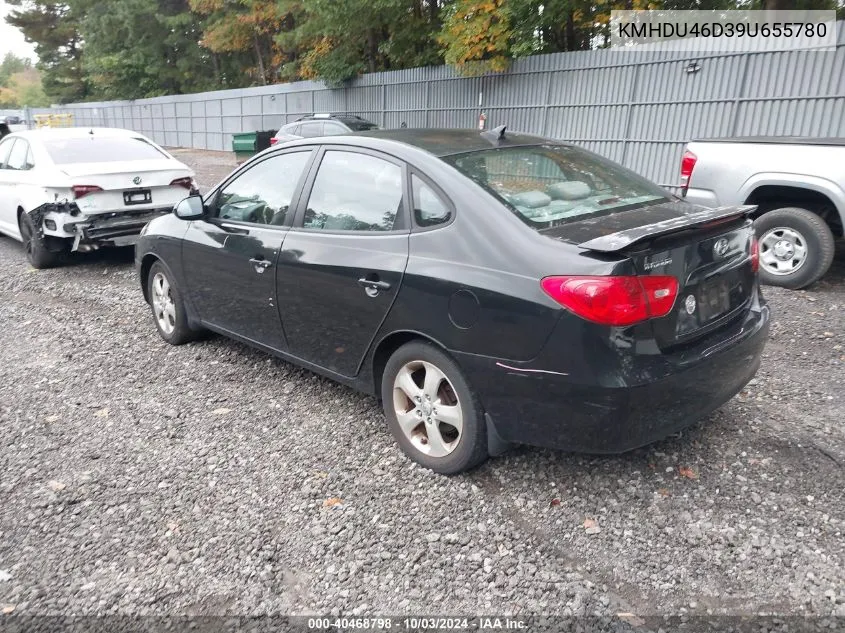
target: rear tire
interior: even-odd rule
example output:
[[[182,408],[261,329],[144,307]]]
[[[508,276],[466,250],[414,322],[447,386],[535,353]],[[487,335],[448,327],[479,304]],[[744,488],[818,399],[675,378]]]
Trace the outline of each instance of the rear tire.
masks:
[[[830,228],[820,216],[806,209],[794,207],[773,209],[765,213],[755,221],[755,228],[760,244],[760,279],[764,284],[792,289],[799,289],[810,285],[822,277],[831,266],[834,256],[835,245],[833,233]]]
[[[31,266],[36,269],[45,269],[58,266],[66,262],[68,251],[66,245],[58,250],[50,248],[50,244],[41,231],[37,230],[32,219],[28,213],[24,211],[19,216],[19,228],[27,259]],[[55,238],[57,242],[59,238]]]
[[[160,262],[156,262],[151,267],[148,276],[147,284],[149,301],[156,327],[161,337],[168,343],[172,345],[180,345],[195,340],[201,333],[188,326],[184,302],[181,294],[169,270]]]
[[[441,350],[428,343],[415,341],[404,345],[395,351],[388,361],[383,372],[381,392],[384,411],[390,430],[402,449],[413,461],[440,474],[453,475],[470,469],[488,458],[486,426],[482,409],[478,400],[472,393],[463,373],[455,362]]]

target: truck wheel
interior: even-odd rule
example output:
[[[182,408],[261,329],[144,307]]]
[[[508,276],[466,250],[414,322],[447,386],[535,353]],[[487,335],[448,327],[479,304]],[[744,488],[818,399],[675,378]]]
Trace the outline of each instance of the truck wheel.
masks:
[[[772,209],[754,221],[760,247],[760,279],[764,284],[794,289],[804,288],[815,282],[825,274],[831,265],[834,257],[834,239],[831,229],[820,216],[808,210],[795,207]]]
[[[58,249],[45,238],[36,228],[29,214],[23,211],[19,219],[19,228],[27,259],[34,269],[44,269],[54,267],[64,263],[68,252],[67,245],[63,245]],[[53,241],[61,243],[59,239]]]

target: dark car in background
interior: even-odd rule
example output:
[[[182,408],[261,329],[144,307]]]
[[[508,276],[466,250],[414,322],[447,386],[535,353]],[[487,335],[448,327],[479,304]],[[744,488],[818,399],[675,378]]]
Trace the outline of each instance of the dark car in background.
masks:
[[[207,329],[241,341],[380,398],[389,428],[402,448],[414,461],[441,473],[459,473],[516,443],[600,453],[623,452],[665,437],[710,414],[741,390],[757,371],[769,328],[769,311],[759,291],[757,244],[747,206],[707,209],[690,205],[624,168],[582,148],[498,129],[481,133],[471,130],[396,130],[297,141],[266,151],[243,165],[204,197],[186,197],[171,214],[151,221],[136,248],[136,265],[160,335],[171,344],[185,343]]]
[[[20,116],[10,115],[3,118],[3,122],[8,125],[17,125],[22,124],[22,120]]]
[[[282,126],[271,140],[271,144],[281,143],[302,138],[309,138],[348,134],[379,129],[376,124],[356,115],[334,114],[325,113],[305,116],[292,123]]]

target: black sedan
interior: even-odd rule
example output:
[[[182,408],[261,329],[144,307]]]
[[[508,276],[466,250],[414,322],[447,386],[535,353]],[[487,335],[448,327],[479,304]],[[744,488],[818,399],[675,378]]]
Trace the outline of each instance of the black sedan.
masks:
[[[297,141],[268,149],[241,166],[204,198],[190,197],[146,227],[135,252],[141,285],[160,334],[170,344],[183,344],[207,329],[244,342],[380,398],[391,432],[411,459],[440,473],[458,473],[517,443],[599,453],[623,452],[672,434],[712,412],[741,390],[757,371],[768,332],[769,314],[757,281],[758,252],[747,207],[705,209],[686,204],[638,175],[581,148],[498,129],[487,132],[452,130],[396,130]]]

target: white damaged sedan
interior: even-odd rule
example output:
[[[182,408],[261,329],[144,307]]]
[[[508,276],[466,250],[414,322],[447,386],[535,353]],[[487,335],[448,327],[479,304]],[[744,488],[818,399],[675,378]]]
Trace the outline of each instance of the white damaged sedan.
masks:
[[[175,204],[196,190],[193,171],[145,136],[129,130],[109,128],[46,128],[9,134],[0,143],[0,232],[23,242],[29,262],[36,268],[44,268],[60,264],[68,252],[89,251],[105,246],[133,245],[146,223],[154,217],[170,212]]]

